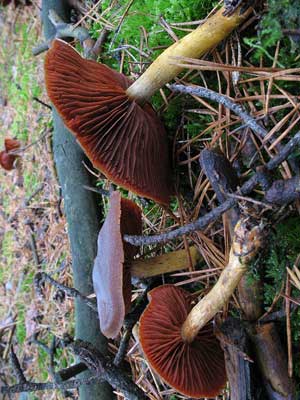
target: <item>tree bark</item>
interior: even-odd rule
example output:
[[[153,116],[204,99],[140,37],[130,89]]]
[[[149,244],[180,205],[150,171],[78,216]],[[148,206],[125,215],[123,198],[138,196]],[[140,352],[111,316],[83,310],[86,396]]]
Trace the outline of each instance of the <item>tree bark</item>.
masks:
[[[276,327],[272,324],[257,326],[256,322],[263,312],[263,287],[262,282],[257,280],[249,284],[246,274],[241,280],[238,287],[239,299],[244,318],[249,324],[248,334],[252,343],[254,364],[249,366],[249,361],[243,358],[235,346],[228,342],[228,337],[234,333],[232,326],[227,337],[227,343],[221,336],[221,342],[225,352],[226,368],[230,383],[231,395],[231,400],[265,399],[274,400],[292,400],[294,396],[294,385],[292,380],[288,378],[287,364]],[[235,192],[239,182],[234,171],[225,156],[207,149],[201,152],[200,163],[216,194],[218,199],[222,204],[226,199],[226,193]],[[231,228],[235,224],[239,209],[233,209],[227,214]]]
[[[91,176],[83,166],[83,161],[86,161],[86,157],[71,133],[67,130],[57,112],[53,109],[54,130],[53,135],[53,150],[55,163],[64,201],[64,208],[67,222],[72,258],[72,264],[75,288],[85,295],[93,293],[92,276],[92,270],[94,259],[96,255],[97,237],[100,227],[100,211],[95,194],[84,189],[83,185],[91,185]],[[77,339],[81,339],[91,343],[104,355],[107,351],[107,339],[100,333],[98,315],[79,299],[75,299],[75,335]],[[53,9],[64,21],[69,22],[70,9],[66,1],[60,0],[42,0],[42,17],[45,39],[49,40],[54,34],[54,28],[48,18],[49,9]],[[92,385],[85,385],[80,388],[80,400],[106,400],[114,398],[111,388],[106,382]],[[91,374],[88,371],[82,374]]]
[[[268,324],[257,326],[255,330],[249,334],[254,345],[256,360],[259,366],[264,382],[264,384],[269,400],[293,400],[295,387],[293,381],[288,377],[287,370],[287,360],[285,350],[282,345],[276,328],[274,323],[268,323]]]

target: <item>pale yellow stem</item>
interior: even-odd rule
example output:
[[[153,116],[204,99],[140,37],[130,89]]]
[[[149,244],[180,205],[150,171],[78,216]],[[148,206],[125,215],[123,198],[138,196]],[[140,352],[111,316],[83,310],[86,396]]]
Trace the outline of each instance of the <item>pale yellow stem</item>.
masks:
[[[170,81],[182,71],[183,67],[171,64],[176,62],[175,57],[180,57],[199,58],[214,47],[225,38],[246,19],[251,10],[249,8],[244,14],[240,15],[240,8],[229,17],[223,16],[224,8],[222,8],[210,17],[201,25],[195,30],[171,46],[160,55],[150,66],[142,76],[127,89],[127,93],[130,98],[134,99],[139,103],[143,103],[147,100],[159,89],[165,84]]]
[[[223,308],[230,298],[245,272],[246,273],[248,264],[255,256],[262,243],[262,239],[263,225],[253,226],[248,217],[240,220],[235,226],[233,239],[228,263],[222,272],[217,282],[208,294],[202,299],[198,303],[190,312],[182,327],[182,339],[188,342],[192,342],[200,330]]]
[[[131,275],[135,277],[142,278],[146,278],[162,274],[176,271],[189,268],[189,262],[187,252],[186,250],[178,250],[148,259],[144,260],[134,260],[131,267]],[[196,247],[192,245],[189,249],[190,252],[191,262],[194,267],[199,259],[200,255]]]
[[[182,328],[182,335],[183,339],[189,342],[192,342],[201,328],[205,326],[228,301],[238,284],[240,280],[247,270],[247,265],[241,262],[241,259],[232,252],[231,250],[228,264],[221,274],[217,282],[207,295],[202,299],[198,303],[189,314]]]

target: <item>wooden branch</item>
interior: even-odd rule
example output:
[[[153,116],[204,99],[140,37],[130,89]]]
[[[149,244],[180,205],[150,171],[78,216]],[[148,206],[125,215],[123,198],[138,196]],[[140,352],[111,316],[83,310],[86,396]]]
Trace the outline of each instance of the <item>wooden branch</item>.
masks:
[[[227,96],[223,95],[211,90],[204,87],[196,86],[190,86],[175,84],[171,85],[168,86],[172,91],[177,92],[194,95],[216,101],[232,111],[242,119],[247,127],[251,128],[254,133],[262,140],[267,135],[268,131],[256,122],[256,120],[247,113],[242,106],[236,103]]]
[[[10,357],[11,362],[12,364],[13,370],[19,383],[26,383],[27,381],[24,375],[23,371],[21,367],[18,359],[14,351],[13,346],[11,346]]]
[[[34,280],[35,288],[38,289],[39,293],[41,293],[41,292],[40,288],[44,281],[49,283],[58,289],[61,290],[67,295],[73,298],[78,299],[79,299],[96,312],[97,312],[97,306],[95,302],[91,300],[86,296],[82,295],[77,289],[66,286],[58,282],[52,278],[47,274],[43,272],[40,272],[35,275]]]
[[[287,360],[284,348],[283,348],[274,323],[269,323],[257,327],[253,332],[249,331],[251,339],[255,345],[255,352],[257,361],[262,373],[266,390],[270,399],[277,399],[281,400],[294,398],[294,392],[295,388],[292,380],[288,377],[287,370]]]
[[[58,114],[53,110],[54,131],[53,136],[53,150],[55,163],[64,201],[64,208],[66,216],[72,256],[72,266],[74,277],[74,287],[84,296],[93,293],[92,276],[92,269],[96,252],[97,236],[100,228],[101,212],[98,206],[96,195],[84,189],[84,185],[93,186],[91,176],[83,166],[83,162],[88,162],[82,150],[76,141],[75,137],[67,130]],[[97,313],[89,307],[80,299],[75,299],[75,334],[77,338],[85,340],[91,343],[105,355],[107,351],[107,339],[100,333]],[[42,17],[46,42],[55,35],[55,27],[49,20],[48,16],[51,9],[65,22],[69,22],[70,10],[69,5],[64,0],[42,0]],[[98,383],[94,384],[81,386],[79,390],[81,400],[110,400],[114,397],[108,384]],[[88,371],[85,376],[91,376]]]
[[[172,231],[158,235],[146,236],[124,235],[124,240],[136,246],[157,244],[158,243],[163,243],[194,232],[198,230],[202,230],[209,224],[213,222],[225,212],[234,206],[237,202],[237,200],[231,197],[219,206],[215,208],[204,216],[199,218],[194,222],[190,223]],[[264,167],[265,170],[270,171],[274,169],[282,163],[300,144],[300,132],[298,132],[280,151],[277,155],[270,160]],[[254,174],[249,180],[244,183],[237,194],[247,195],[251,192],[259,182],[259,178],[257,174]]]
[[[256,385],[252,378],[253,378],[253,374],[251,370],[252,361],[249,356],[250,352],[250,341],[245,328],[240,320],[230,317],[228,317],[221,325],[216,327],[216,335],[224,351],[225,359],[226,371],[229,383],[230,395],[230,400],[258,400],[261,398],[255,395]]]
[[[109,382],[111,386],[123,393],[126,398],[133,400],[147,400],[148,398],[145,393],[128,378],[126,374],[125,374],[111,362],[99,352],[99,350],[87,342],[77,340],[68,346],[73,350],[74,354],[80,358],[96,376],[100,376]]]
[[[60,383],[50,382],[41,383],[29,382],[21,383],[11,386],[2,386],[0,390],[2,394],[8,394],[6,395],[17,393],[42,391],[59,389],[64,390],[73,389],[78,388],[84,385],[91,385],[101,381],[100,377],[90,376],[88,378],[78,379],[74,379]]]
[[[56,38],[66,38],[71,37],[79,40],[82,44],[86,40],[90,38],[88,30],[82,27],[67,23],[58,15],[54,9],[49,9],[48,17],[52,24],[55,29],[55,34],[45,42],[40,44],[33,48],[32,52],[34,56],[36,56],[48,50],[52,41]]]
[[[276,180],[268,190],[265,194],[265,199],[266,201],[280,206],[288,204],[300,198],[300,179],[299,175],[294,177],[286,180]]]

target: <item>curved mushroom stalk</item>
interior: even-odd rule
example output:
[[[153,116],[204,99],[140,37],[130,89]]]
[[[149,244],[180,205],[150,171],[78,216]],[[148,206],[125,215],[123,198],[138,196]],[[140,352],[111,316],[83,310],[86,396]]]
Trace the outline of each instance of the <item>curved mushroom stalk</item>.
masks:
[[[249,220],[241,220],[235,225],[233,241],[230,253],[228,264],[222,272],[217,282],[208,294],[192,309],[182,327],[182,336],[185,341],[192,342],[197,335],[199,330],[204,326],[221,310],[228,301],[236,288],[241,278],[246,272],[249,263],[257,253],[262,243],[263,234],[263,226],[249,226]]]
[[[223,7],[211,16],[201,25],[196,29],[171,46],[160,55],[150,66],[143,75],[128,88],[126,92],[128,96],[141,104],[150,99],[153,94],[165,84],[169,82],[183,70],[182,66],[175,65],[174,57],[178,57],[199,58],[214,47],[224,39],[247,18],[251,10],[249,7],[246,12],[241,15],[239,8],[231,16],[225,16],[226,8]]]
[[[181,328],[192,306],[193,295],[174,285],[163,285],[149,292],[150,303],[140,318],[140,326],[139,330],[140,342],[145,356],[154,370],[158,373],[163,380],[182,394],[193,398],[217,396],[225,385],[226,381],[224,354],[217,339],[214,334],[212,323],[207,324],[197,335],[192,343],[185,342],[181,335]]]

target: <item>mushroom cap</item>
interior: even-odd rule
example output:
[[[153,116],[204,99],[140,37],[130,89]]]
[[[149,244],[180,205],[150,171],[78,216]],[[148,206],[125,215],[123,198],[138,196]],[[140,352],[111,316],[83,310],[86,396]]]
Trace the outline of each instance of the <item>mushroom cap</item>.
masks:
[[[98,250],[93,269],[93,280],[94,288],[97,298],[97,304],[101,330],[104,335],[109,338],[113,338],[117,336],[123,324],[124,317],[130,308],[131,300],[131,279],[130,268],[132,259],[138,253],[138,248],[122,241],[123,234],[141,234],[142,226],[141,210],[135,203],[127,199],[121,198],[120,192],[114,191],[110,197],[110,208],[107,215],[98,237]]]
[[[226,377],[224,355],[219,343],[213,332],[213,327],[212,323],[207,324],[198,334],[195,340],[191,343],[184,342],[181,335],[181,328],[189,312],[193,308],[191,294],[180,288],[173,285],[164,285],[149,291],[150,302],[140,319],[140,342],[144,353],[150,364],[166,383],[184,395],[195,398],[217,396],[226,383]]]
[[[68,44],[60,40],[55,40],[47,53],[45,61],[45,76],[48,95],[66,125],[75,136],[94,166],[104,173],[106,177],[115,183],[142,196],[152,199],[160,203],[169,204],[169,196],[173,193],[170,170],[167,137],[163,125],[148,102],[142,107],[127,96],[126,89],[132,84],[128,78],[104,65],[91,60],[84,59]]]
[[[14,167],[14,163],[18,155],[8,153],[19,148],[20,148],[20,143],[18,140],[14,140],[9,138],[6,138],[4,142],[4,146],[5,150],[1,151],[0,154],[0,164],[4,169],[9,171],[13,169]]]

